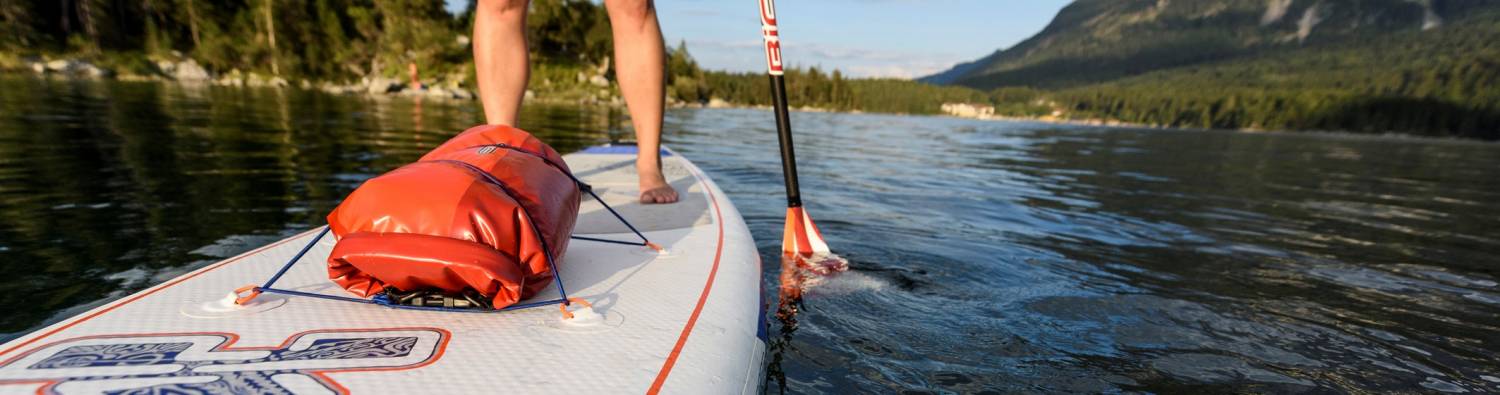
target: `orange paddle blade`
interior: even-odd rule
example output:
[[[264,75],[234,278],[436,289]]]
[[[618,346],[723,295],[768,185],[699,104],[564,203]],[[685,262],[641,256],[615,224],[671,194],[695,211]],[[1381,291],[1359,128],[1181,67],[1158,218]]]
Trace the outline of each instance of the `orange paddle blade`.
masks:
[[[804,207],[788,207],[785,225],[783,243],[783,252],[786,254],[807,255],[823,253],[829,253],[830,249],[823,239],[812,219],[805,213]]]
[[[790,207],[787,214],[783,244],[784,255],[783,260],[792,263],[802,271],[820,275],[827,275],[848,270],[848,261],[831,252],[811,218],[807,215],[802,207]]]

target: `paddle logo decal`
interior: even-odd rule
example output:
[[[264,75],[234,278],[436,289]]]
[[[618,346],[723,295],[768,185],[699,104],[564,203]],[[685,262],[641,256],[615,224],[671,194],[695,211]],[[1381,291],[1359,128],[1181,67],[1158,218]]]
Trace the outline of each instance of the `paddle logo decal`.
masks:
[[[783,75],[783,68],[778,26],[774,9],[774,0],[760,0],[762,32],[769,75]]]
[[[0,366],[0,384],[42,384],[39,393],[72,394],[220,394],[275,393],[317,394],[348,393],[347,389],[328,377],[325,373],[356,371],[402,370],[424,366],[440,358],[448,338],[446,330],[426,328],[305,332],[293,335],[276,347],[233,347],[238,337],[227,333],[195,333],[105,336],[70,339],[50,344],[5,361]]]

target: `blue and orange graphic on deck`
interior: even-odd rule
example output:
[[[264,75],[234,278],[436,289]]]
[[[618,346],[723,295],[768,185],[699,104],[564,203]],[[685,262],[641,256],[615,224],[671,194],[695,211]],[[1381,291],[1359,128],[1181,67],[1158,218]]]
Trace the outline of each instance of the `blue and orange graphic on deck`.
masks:
[[[233,347],[238,335],[218,332],[94,336],[68,339],[42,346],[0,363],[0,385],[41,385],[36,392],[52,394],[89,393],[125,394],[150,393],[236,394],[243,393],[349,393],[348,389],[325,375],[337,372],[406,370],[428,365],[440,358],[450,336],[446,330],[432,328],[381,329],[318,330],[291,335],[280,345],[272,347]]]

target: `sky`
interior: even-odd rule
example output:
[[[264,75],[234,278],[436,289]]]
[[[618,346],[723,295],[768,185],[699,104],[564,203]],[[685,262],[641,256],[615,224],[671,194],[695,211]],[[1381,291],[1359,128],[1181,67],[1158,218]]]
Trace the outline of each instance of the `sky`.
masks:
[[[945,70],[958,63],[980,58],[1019,42],[1039,32],[1069,0],[783,0],[776,3],[784,57],[788,65],[840,70],[849,76],[915,78]],[[764,71],[757,0],[659,0],[656,4],[664,35],[670,48],[685,41],[692,56],[706,69],[740,71]],[[447,0],[451,9],[463,9],[467,0]]]

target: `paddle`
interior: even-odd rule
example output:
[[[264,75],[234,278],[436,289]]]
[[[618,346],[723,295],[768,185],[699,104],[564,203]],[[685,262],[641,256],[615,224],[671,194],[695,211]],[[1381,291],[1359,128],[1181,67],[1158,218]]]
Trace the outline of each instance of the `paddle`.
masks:
[[[832,253],[810,216],[805,211],[800,194],[786,92],[779,34],[773,0],[759,0],[764,44],[771,86],[773,104],[779,139],[788,206],[783,239],[783,252],[785,257],[792,258],[808,269],[824,274],[847,269],[847,262]]]

